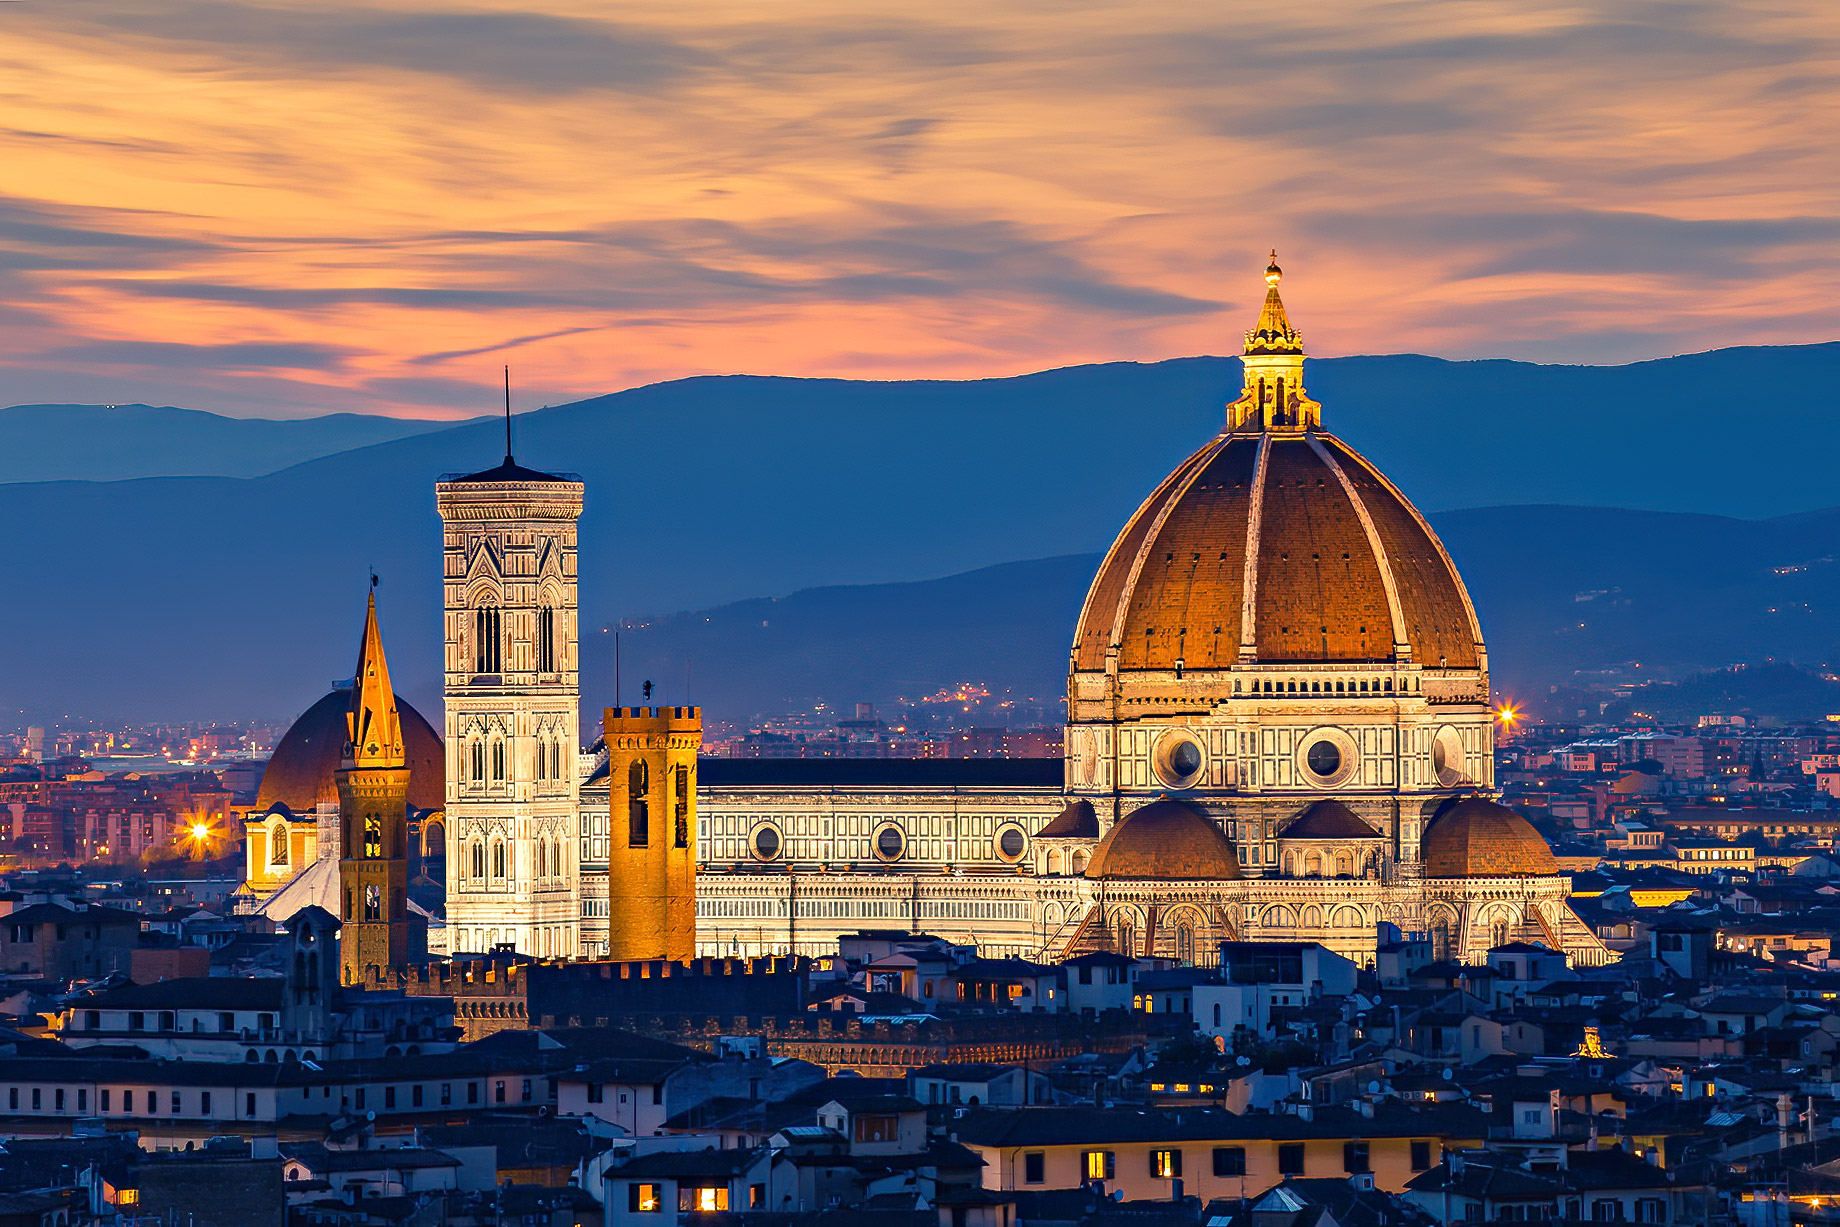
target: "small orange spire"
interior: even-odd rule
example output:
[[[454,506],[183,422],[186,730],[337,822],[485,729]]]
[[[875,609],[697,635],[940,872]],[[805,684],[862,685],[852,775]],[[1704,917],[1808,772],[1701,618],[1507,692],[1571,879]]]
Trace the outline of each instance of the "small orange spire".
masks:
[[[353,767],[400,767],[406,764],[400,721],[378,625],[375,600],[375,582],[373,578],[347,719],[348,738],[343,759]]]

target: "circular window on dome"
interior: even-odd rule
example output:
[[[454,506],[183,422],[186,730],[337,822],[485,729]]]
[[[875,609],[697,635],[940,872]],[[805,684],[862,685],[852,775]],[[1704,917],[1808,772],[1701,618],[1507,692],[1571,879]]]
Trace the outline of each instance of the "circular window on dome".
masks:
[[[1187,730],[1176,730],[1166,734],[1158,744],[1154,766],[1157,776],[1164,786],[1178,789],[1191,787],[1200,781],[1205,765],[1205,757],[1200,743]]]
[[[771,826],[762,826],[755,830],[752,840],[753,853],[761,860],[772,860],[778,856],[782,848],[782,839],[779,831]]]
[[[1305,782],[1320,787],[1334,787],[1345,783],[1354,773],[1358,760],[1358,755],[1352,740],[1339,729],[1317,729],[1306,735],[1301,742],[1298,760]]]
[[[1437,730],[1432,743],[1432,764],[1438,783],[1445,787],[1455,787],[1472,781],[1463,769],[1465,758],[1461,737],[1455,728],[1446,726]]]
[[[1021,860],[1027,849],[1027,838],[1020,827],[1010,825],[1002,828],[997,835],[996,848],[999,858],[1007,862],[1013,863]]]
[[[875,849],[877,854],[882,860],[892,861],[900,858],[904,854],[906,840],[904,834],[899,827],[889,825],[881,828],[876,834]]]

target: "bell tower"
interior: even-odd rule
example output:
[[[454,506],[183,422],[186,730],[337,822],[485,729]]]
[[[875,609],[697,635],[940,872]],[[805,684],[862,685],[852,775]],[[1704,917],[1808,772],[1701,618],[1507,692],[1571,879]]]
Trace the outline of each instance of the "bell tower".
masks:
[[[502,945],[536,957],[575,958],[579,949],[579,640],[577,614],[577,529],[585,489],[578,478],[526,469],[511,458],[508,416],[505,463],[475,474],[446,476],[436,486],[437,507],[443,522],[445,737],[447,756],[447,911],[452,952],[485,952]]]
[[[384,970],[407,963],[411,951],[407,902],[407,799],[410,771],[406,764],[402,728],[378,629],[374,577],[346,722],[346,742],[336,780],[339,797],[339,866],[340,904],[344,920],[340,945],[340,974],[342,984],[363,984],[368,967]]]
[[[610,806],[608,885],[608,957],[613,960],[690,960],[696,955],[696,766],[701,743],[701,711],[698,707],[606,708],[603,731],[608,759]]]

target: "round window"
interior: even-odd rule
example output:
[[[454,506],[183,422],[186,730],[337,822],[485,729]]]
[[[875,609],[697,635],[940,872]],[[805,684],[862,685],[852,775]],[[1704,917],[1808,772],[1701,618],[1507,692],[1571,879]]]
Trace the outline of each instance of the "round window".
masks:
[[[1197,783],[1204,769],[1204,757],[1201,745],[1185,730],[1173,730],[1163,736],[1156,748],[1154,763],[1156,774],[1165,787],[1180,789],[1191,787]]]
[[[899,858],[904,851],[905,839],[899,828],[892,826],[885,826],[878,832],[876,839],[876,851],[882,859],[893,860]]]
[[[1325,739],[1314,743],[1307,749],[1306,760],[1309,769],[1316,775],[1323,778],[1334,777],[1341,769],[1343,759],[1341,749],[1333,742]]]
[[[1460,734],[1453,728],[1447,726],[1437,731],[1432,744],[1432,765],[1439,784],[1446,787],[1453,787],[1469,782],[1464,769],[1464,754]]]
[[[1010,860],[1020,859],[1026,847],[1026,839],[1021,830],[1015,827],[1007,827],[998,836],[998,850],[1003,857]]]
[[[753,842],[755,854],[763,860],[773,859],[779,854],[781,847],[781,838],[779,832],[771,827],[762,827],[755,832]]]

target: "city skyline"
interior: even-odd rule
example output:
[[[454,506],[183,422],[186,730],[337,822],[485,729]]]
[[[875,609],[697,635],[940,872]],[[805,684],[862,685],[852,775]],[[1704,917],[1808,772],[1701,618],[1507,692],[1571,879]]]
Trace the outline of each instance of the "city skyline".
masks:
[[[1203,12],[1184,6],[941,6],[924,18],[796,5],[765,19],[741,6],[624,5],[612,21],[594,6],[285,6],[202,0],[147,10],[110,2],[0,7],[0,42],[16,76],[0,153],[15,171],[0,210],[0,242],[10,253],[2,320],[18,341],[0,367],[6,401],[168,402],[233,414],[288,416],[339,410],[464,418],[492,408],[498,365],[515,365],[523,404],[552,403],[705,371],[888,378],[1005,375],[1073,362],[1229,352],[1250,299],[1242,275],[1275,244],[1312,300],[1313,353],[1417,352],[1614,363],[1724,345],[1822,341],[1832,337],[1836,167],[1814,135],[1837,108],[1832,18],[1817,5],[1762,14],[1718,5],[1344,5],[1311,12]]]

